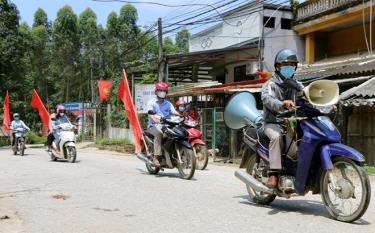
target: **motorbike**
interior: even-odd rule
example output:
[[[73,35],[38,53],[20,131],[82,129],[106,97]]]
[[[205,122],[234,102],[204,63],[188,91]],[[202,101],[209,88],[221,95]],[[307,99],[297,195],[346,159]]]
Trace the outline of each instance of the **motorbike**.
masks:
[[[154,136],[145,130],[143,135],[145,142],[143,153],[138,153],[136,157],[145,162],[148,172],[153,175],[158,174],[160,170],[177,168],[181,178],[188,180],[192,178],[195,172],[196,165],[196,161],[192,147],[188,140],[188,133],[181,125],[184,119],[178,116],[174,116],[160,120],[161,124],[157,125],[163,134],[162,149],[162,154],[160,157],[160,167],[156,167],[153,161]]]
[[[225,123],[233,129],[243,129],[243,140],[249,152],[244,155],[239,169],[235,171],[235,176],[245,183],[251,200],[257,204],[268,205],[277,197],[289,198],[299,195],[305,195],[310,191],[314,194],[320,194],[327,211],[334,219],[345,222],[352,222],[360,218],[365,212],[369,205],[371,194],[370,181],[363,167],[365,160],[363,155],[355,149],[340,143],[341,135],[326,113],[323,112],[318,108],[331,105],[338,101],[338,85],[321,80],[312,83],[303,90],[305,97],[297,102],[297,108],[277,114],[278,122],[284,130],[283,137],[282,168],[277,187],[273,189],[266,186],[269,169],[269,140],[261,128],[262,118],[255,106],[255,99],[250,92],[241,92],[232,96],[226,107],[224,115]]]
[[[188,141],[191,145],[193,149],[194,154],[196,158],[196,169],[200,170],[204,170],[207,166],[208,162],[208,154],[206,144],[201,140],[202,136],[200,130],[196,129],[196,128],[198,124],[196,121],[192,120],[188,120],[183,122],[183,126],[187,131],[189,135],[188,136]]]
[[[59,125],[59,129],[61,134],[60,137],[60,141],[57,146],[55,139],[52,143],[52,150],[48,152],[50,156],[52,161],[56,161],[59,159],[66,160],[71,163],[75,163],[77,156],[76,146],[75,144],[76,140],[76,136],[74,132],[74,128],[76,128],[70,123],[64,123]]]
[[[22,157],[24,155],[25,145],[25,140],[24,133],[25,129],[21,128],[18,128],[13,131],[14,133],[15,138],[14,139],[14,145],[12,146],[13,154],[16,155],[19,151],[19,153]]]

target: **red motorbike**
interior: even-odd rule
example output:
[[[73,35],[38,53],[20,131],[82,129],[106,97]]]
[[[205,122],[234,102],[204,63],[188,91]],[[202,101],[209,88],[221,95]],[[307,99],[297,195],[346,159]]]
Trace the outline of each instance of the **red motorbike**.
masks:
[[[195,157],[196,157],[196,169],[203,170],[207,167],[208,161],[208,154],[206,144],[201,140],[202,136],[200,130],[196,129],[196,128],[198,124],[196,121],[192,120],[186,120],[188,121],[184,121],[183,125],[186,129],[188,133],[188,141],[191,145],[193,149]]]

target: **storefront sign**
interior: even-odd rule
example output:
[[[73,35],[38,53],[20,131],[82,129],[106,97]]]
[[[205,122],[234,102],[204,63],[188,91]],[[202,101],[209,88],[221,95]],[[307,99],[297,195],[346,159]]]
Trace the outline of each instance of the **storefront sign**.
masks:
[[[150,100],[155,97],[154,86],[153,84],[136,84],[135,87],[135,105],[137,113],[147,113],[147,104],[149,101]]]

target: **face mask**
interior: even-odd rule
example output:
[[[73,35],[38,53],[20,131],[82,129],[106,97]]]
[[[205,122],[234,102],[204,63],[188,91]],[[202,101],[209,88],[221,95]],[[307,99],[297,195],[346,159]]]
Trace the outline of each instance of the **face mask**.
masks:
[[[61,117],[65,115],[65,113],[61,113],[59,114]]]
[[[179,111],[183,112],[187,109],[185,107],[181,106],[177,108],[179,109]]]
[[[280,74],[286,79],[292,78],[295,73],[295,66],[282,66],[280,69]]]
[[[21,118],[18,117],[13,118],[17,121]]]
[[[166,96],[166,92],[164,91],[159,91],[155,94],[160,98],[165,98]]]

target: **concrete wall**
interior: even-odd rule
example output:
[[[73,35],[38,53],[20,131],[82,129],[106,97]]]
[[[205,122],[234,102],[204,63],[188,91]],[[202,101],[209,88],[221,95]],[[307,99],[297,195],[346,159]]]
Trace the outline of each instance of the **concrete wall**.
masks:
[[[264,64],[263,70],[268,71],[274,71],[274,58],[278,51],[284,48],[291,49],[297,52],[299,56],[300,61],[303,62],[305,57],[304,52],[304,41],[295,31],[291,30],[281,29],[281,18],[293,19],[292,12],[282,11],[277,11],[269,9],[266,9],[264,15],[270,17],[275,17],[275,29],[264,27],[264,41],[265,45],[263,55],[264,59],[263,66]]]
[[[224,17],[225,21],[222,22],[208,29],[194,35],[190,38],[189,45],[190,52],[202,51],[216,49],[224,48],[250,40],[259,37],[260,34],[261,12],[254,12],[254,7],[250,7]]]
[[[133,144],[134,142],[134,138],[132,130],[130,129],[119,128],[109,127],[109,129],[107,129],[108,137],[112,139],[113,138],[125,138],[129,139]]]

